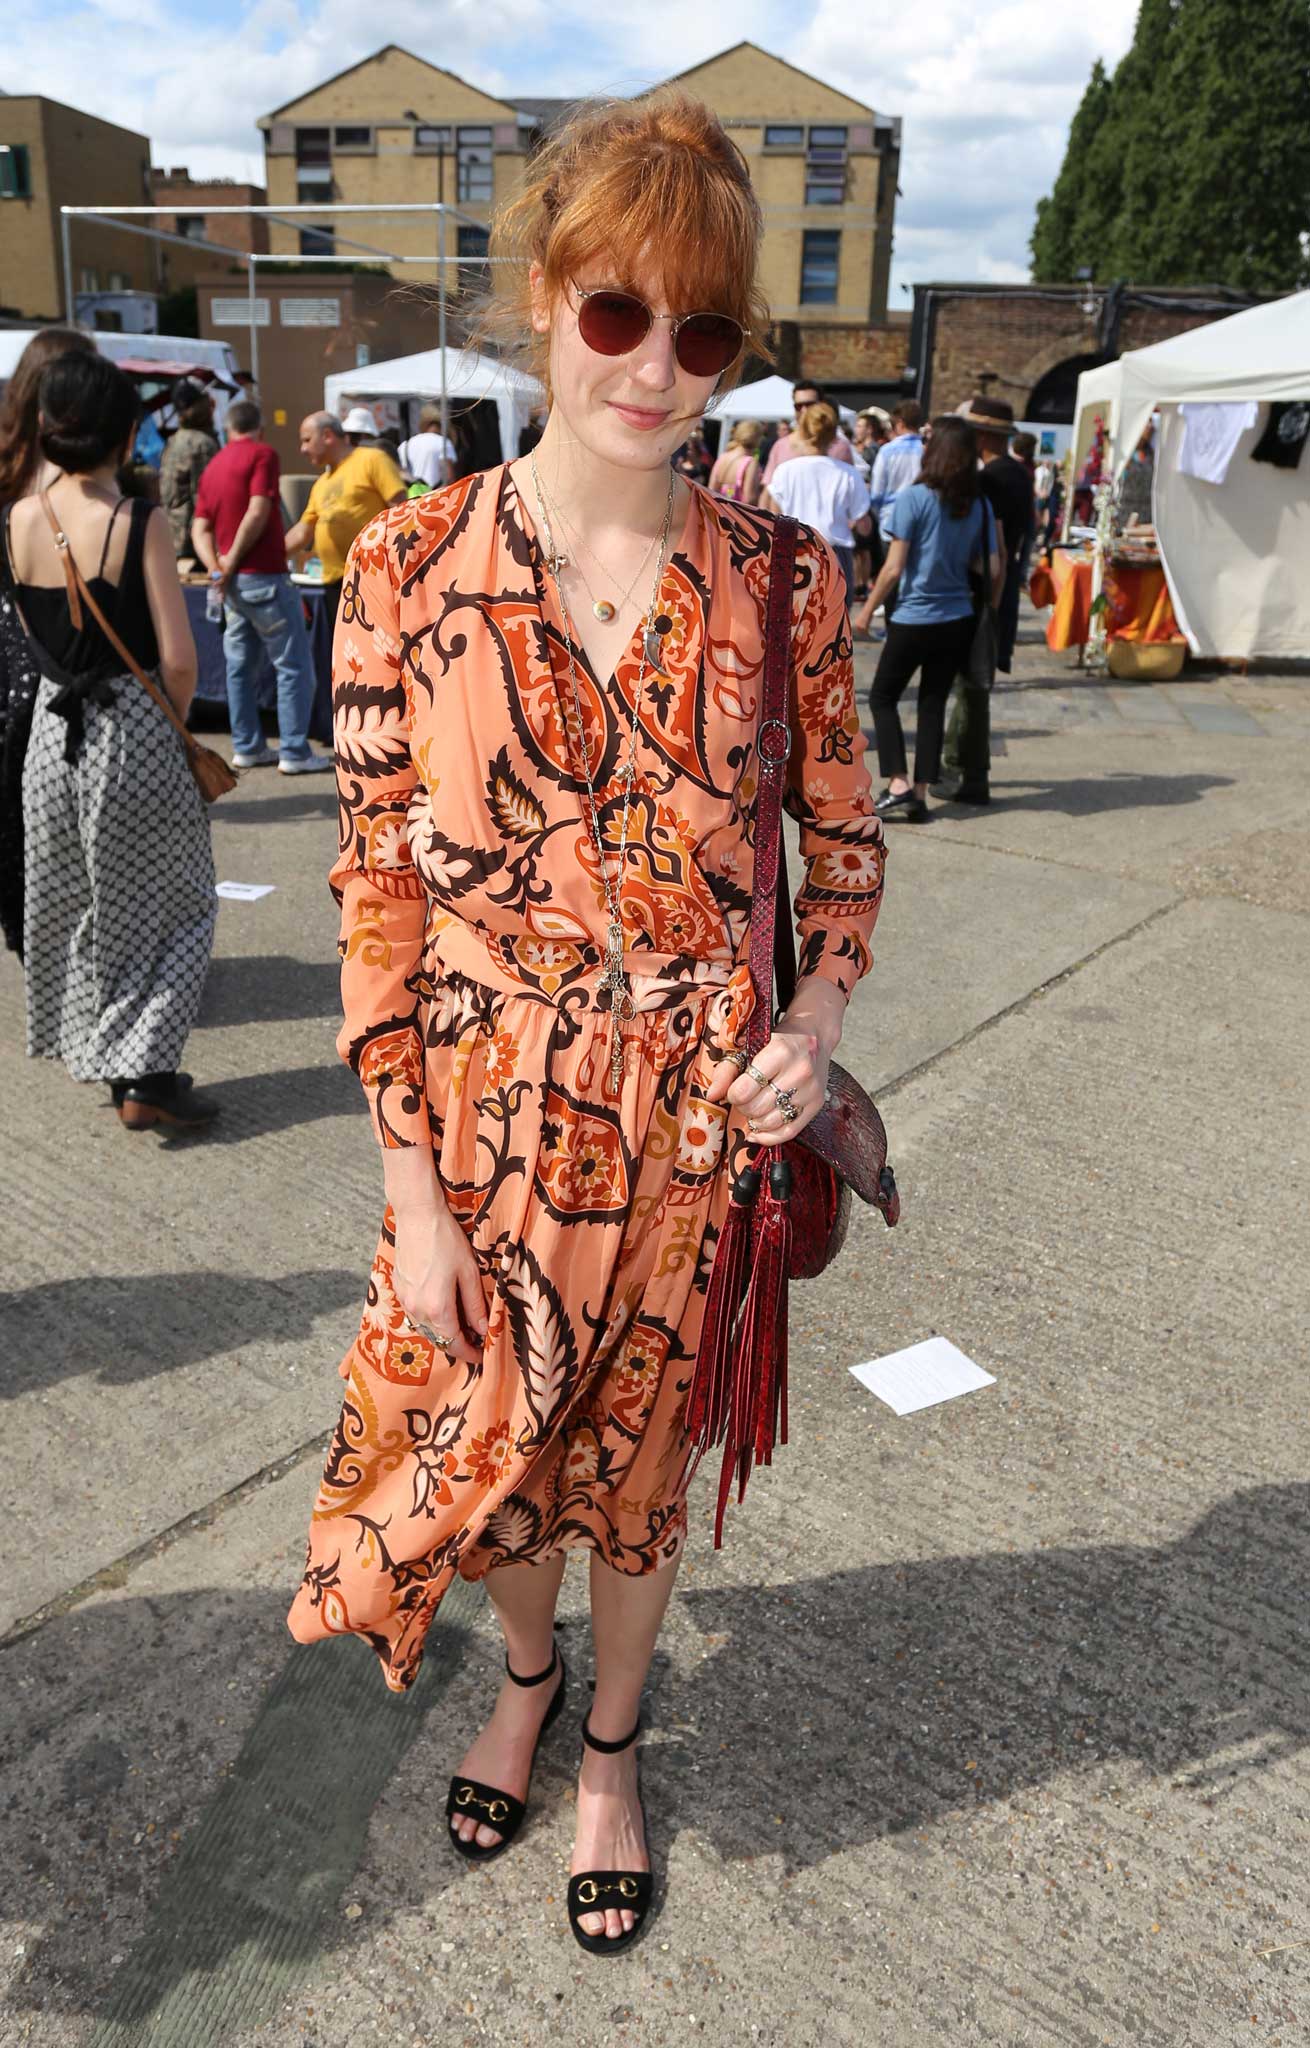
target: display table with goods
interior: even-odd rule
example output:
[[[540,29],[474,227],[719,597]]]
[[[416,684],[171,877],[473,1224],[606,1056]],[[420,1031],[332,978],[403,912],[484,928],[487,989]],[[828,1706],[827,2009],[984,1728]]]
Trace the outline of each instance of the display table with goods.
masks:
[[[1149,674],[1160,679],[1181,669],[1186,643],[1175,616],[1153,527],[1136,526],[1110,538],[1104,551],[1101,582],[1107,661],[1111,673],[1123,676]],[[1028,589],[1035,607],[1052,610],[1046,626],[1047,645],[1054,651],[1085,647],[1095,639],[1094,544],[1075,548],[1057,547],[1033,570]]]
[[[325,744],[332,741],[332,694],[331,675],[332,629],[321,583],[298,575],[295,579],[305,610],[315,677],[315,690],[309,726],[310,737]],[[183,588],[198,659],[197,702],[226,706],[226,671],[222,628],[206,617],[208,578],[184,579]],[[271,662],[261,653],[257,685],[260,710],[276,708],[276,677]]]

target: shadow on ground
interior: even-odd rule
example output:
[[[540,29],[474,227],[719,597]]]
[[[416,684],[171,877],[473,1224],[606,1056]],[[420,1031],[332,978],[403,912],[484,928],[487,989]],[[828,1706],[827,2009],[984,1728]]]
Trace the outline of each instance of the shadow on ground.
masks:
[[[1310,1563],[1310,1486],[1243,1491],[1211,1510],[1179,1543],[1157,1549],[1118,1545],[944,1558],[829,1574],[786,1586],[688,1590],[677,1612],[714,1654],[656,1672],[642,1772],[658,1872],[680,1828],[694,1828],[726,1861],[779,1857],[795,1871],[884,1836],[913,1857],[917,1831],[1080,1769],[1159,1781],[1209,1807],[1310,1740],[1300,1627]],[[107,2011],[131,2022],[184,1995],[192,1999],[188,2048],[219,2048],[194,2004],[195,1975],[238,1958],[249,1997],[229,1982],[225,2026],[252,2022],[274,1976],[277,1997],[339,1936],[338,1901],[363,1849],[369,1812],[464,1644],[461,1629],[437,1635],[417,1694],[397,1701],[383,1690],[371,1654],[355,1643],[281,1651],[281,1598],[217,1591],[100,1604],[53,1622],[4,1651],[5,1753],[11,1852],[1,1884],[14,1917],[44,1922],[14,1988],[20,2007]],[[254,1714],[237,1754],[226,1751],[214,1702],[238,1716],[243,1695]],[[455,1865],[433,1831],[431,1890],[479,1881]],[[444,1729],[433,1772],[448,1768],[463,1731]]]
[[[1074,818],[1118,811],[1174,807],[1201,802],[1213,790],[1232,787],[1235,778],[1197,773],[1163,776],[1107,772],[1095,777],[1047,783],[1024,779],[998,781],[992,776],[990,810],[1057,812]],[[1007,731],[1006,739],[1017,737]]]
[[[336,961],[306,962],[287,955],[218,956],[210,964],[197,1028],[228,1027],[256,1021],[284,1021],[340,1017],[339,965]]]
[[[0,1296],[5,1332],[5,1367],[0,1379],[0,1402],[81,1375],[101,1385],[122,1385],[165,1374],[255,1342],[306,1342],[320,1317],[359,1299],[360,1273],[326,1267],[271,1280],[227,1271],[191,1271],[146,1275],[96,1275],[56,1281]]]

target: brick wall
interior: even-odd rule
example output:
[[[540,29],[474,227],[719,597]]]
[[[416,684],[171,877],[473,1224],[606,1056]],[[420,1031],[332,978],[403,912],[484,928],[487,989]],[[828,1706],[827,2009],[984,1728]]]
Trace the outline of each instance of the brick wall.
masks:
[[[902,322],[895,325],[852,327],[822,327],[806,324],[799,329],[800,374],[814,377],[820,383],[898,383],[907,358],[909,336],[908,323]]]

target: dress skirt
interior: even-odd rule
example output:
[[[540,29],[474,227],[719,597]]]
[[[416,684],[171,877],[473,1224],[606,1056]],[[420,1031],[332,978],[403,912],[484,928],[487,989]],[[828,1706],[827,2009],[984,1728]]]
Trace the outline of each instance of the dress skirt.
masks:
[[[215,876],[206,810],[176,733],[136,679],[127,674],[112,684],[112,704],[84,703],[84,736],[73,761],[64,760],[69,724],[48,708],[58,686],[47,677],[40,684],[22,776],[27,869],[24,932],[28,1054],[61,1059],[76,1080],[113,1080],[176,1071],[202,999],[216,919]]]
[[[674,1562],[685,1540],[688,1442],[683,1420],[717,1234],[729,1189],[719,1169],[730,1113],[703,1098],[716,1064],[712,1029],[728,1008],[724,989],[652,990],[648,1007],[624,1025],[625,1076],[617,1089],[610,1080],[611,1018],[584,988],[565,1006],[446,974],[427,1004],[425,1078],[429,1096],[447,1103],[438,1161],[442,1183],[478,1258],[489,1323],[480,1367],[453,1362],[407,1320],[391,1286],[394,1240],[388,1211],[373,1265],[359,1335],[340,1368],[348,1387],[312,1516],[306,1574],[289,1621],[300,1640],[353,1631],[372,1642],[390,1687],[402,1691],[415,1679],[429,1622],[456,1572],[476,1580],[493,1566],[542,1561],[575,1544],[594,1548],[613,1569],[637,1575]],[[412,1085],[403,1047],[376,1047],[374,1065],[395,1058],[383,1094]]]

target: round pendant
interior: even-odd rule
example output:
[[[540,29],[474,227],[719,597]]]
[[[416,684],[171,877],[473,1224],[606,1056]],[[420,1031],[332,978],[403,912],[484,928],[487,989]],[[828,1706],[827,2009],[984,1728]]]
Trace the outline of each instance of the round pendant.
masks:
[[[593,611],[597,620],[606,624],[614,618],[616,610],[615,605],[607,600],[598,599],[593,602]]]

